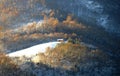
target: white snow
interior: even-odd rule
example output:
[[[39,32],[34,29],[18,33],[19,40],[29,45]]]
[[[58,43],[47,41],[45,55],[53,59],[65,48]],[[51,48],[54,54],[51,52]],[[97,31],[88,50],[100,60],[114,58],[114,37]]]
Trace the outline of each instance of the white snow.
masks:
[[[20,57],[25,56],[26,57],[30,57],[34,56],[39,53],[44,53],[48,47],[53,48],[58,44],[62,42],[47,42],[49,43],[45,43],[33,46],[32,47],[21,50],[19,50],[15,52],[7,54],[9,57]]]

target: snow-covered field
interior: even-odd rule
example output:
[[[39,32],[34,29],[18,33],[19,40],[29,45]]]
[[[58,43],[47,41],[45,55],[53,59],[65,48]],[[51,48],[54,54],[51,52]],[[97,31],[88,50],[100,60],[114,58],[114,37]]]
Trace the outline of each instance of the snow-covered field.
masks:
[[[53,48],[58,44],[61,42],[47,42],[49,43],[45,43],[33,46],[32,47],[21,50],[19,50],[15,52],[7,54],[9,57],[20,57],[25,56],[26,57],[30,57],[34,56],[39,53],[44,53],[48,47]]]

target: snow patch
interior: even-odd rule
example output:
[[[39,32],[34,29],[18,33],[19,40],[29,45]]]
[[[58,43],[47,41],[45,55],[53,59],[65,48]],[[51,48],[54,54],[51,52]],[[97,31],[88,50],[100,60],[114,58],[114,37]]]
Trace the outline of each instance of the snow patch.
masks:
[[[55,48],[56,45],[62,42],[48,42],[50,43],[45,43],[33,46],[32,47],[21,50],[19,50],[15,52],[7,54],[9,57],[20,57],[25,56],[26,57],[30,57],[34,56],[39,53],[44,53],[48,47],[53,48]]]

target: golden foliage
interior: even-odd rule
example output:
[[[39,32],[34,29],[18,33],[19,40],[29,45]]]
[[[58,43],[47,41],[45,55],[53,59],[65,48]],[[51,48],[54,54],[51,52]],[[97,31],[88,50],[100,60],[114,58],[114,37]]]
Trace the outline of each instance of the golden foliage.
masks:
[[[57,67],[61,66],[61,68],[63,68],[67,70],[74,69],[75,69],[75,65],[78,64],[79,64],[80,56],[82,58],[83,55],[85,55],[87,48],[83,46],[78,45],[80,44],[65,43],[66,44],[62,43],[64,44],[59,44],[56,48],[52,49],[51,48],[47,48],[47,50],[44,55],[44,56],[40,54],[39,55],[39,59],[36,60],[40,60],[36,62],[41,62],[45,64],[47,64],[53,67]],[[43,57],[42,59],[40,58]]]
[[[0,31],[4,29],[2,28],[4,27],[0,26]]]
[[[63,21],[63,23],[68,24],[72,21],[73,21],[73,19],[71,15],[69,15],[67,16],[65,21]]]
[[[4,33],[2,32],[0,32],[0,39],[3,38],[4,38]]]
[[[73,19],[72,15],[69,15],[65,18],[67,19],[62,22],[65,26],[66,25],[72,27],[76,27],[81,29],[85,29],[86,27],[80,23],[79,23],[74,19]]]
[[[47,22],[51,25],[56,26],[57,26],[59,22],[60,21],[56,18],[50,17],[52,18],[49,18]]]
[[[72,70],[76,71],[77,69],[76,65],[79,66],[81,62],[82,63],[86,63],[90,61],[97,61],[95,62],[104,61],[102,62],[107,61],[108,57],[108,56],[101,51],[99,50],[91,50],[85,46],[78,44],[67,43],[63,43],[56,46],[57,47],[50,49],[52,48],[47,48],[47,50],[44,54],[40,54],[37,56],[38,60],[37,58],[37,63],[41,63],[46,64],[52,67],[57,67],[61,66],[60,67],[65,69],[68,70]]]
[[[0,28],[0,39],[4,37],[4,32],[1,31],[4,31],[3,27],[1,25]]]
[[[5,3],[8,2],[6,0],[2,1],[4,0],[0,1],[0,12],[1,16],[0,14],[0,20],[1,22],[5,22],[10,18],[15,17],[13,16],[18,16],[19,13],[17,8],[10,5],[6,6],[5,7]]]
[[[22,71],[19,67],[20,66],[16,65],[16,63],[7,56],[5,55],[7,54],[1,53],[0,54],[0,76],[33,76],[33,74],[29,72],[26,71]]]
[[[5,55],[7,54],[1,53],[0,54],[0,69],[2,70],[6,70],[7,72],[7,69],[16,69],[17,67],[17,66],[10,58]]]

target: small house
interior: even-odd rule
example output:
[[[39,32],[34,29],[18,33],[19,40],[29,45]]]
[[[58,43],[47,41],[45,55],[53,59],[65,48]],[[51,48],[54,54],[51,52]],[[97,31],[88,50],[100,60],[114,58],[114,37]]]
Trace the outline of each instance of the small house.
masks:
[[[64,42],[64,39],[57,39],[58,42]]]

